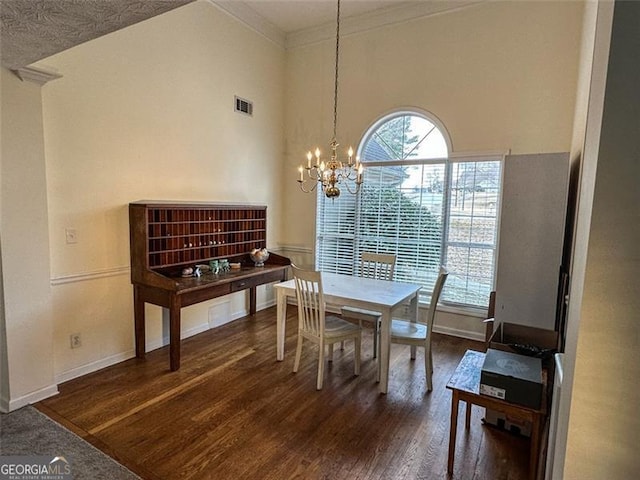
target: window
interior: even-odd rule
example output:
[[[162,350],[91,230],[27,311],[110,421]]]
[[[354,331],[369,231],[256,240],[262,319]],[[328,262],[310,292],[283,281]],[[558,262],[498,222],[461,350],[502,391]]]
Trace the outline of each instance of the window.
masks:
[[[316,226],[316,268],[323,271],[348,274],[357,274],[361,252],[395,253],[397,257],[395,276],[397,280],[423,284],[425,294],[431,291],[441,264],[446,266],[450,273],[441,298],[442,303],[474,307],[486,307],[494,284],[498,205],[500,194],[502,156],[449,156],[449,145],[437,121],[422,113],[403,111],[382,118],[369,129],[357,150],[365,167],[364,182],[358,195],[345,194],[332,201],[319,192]]]

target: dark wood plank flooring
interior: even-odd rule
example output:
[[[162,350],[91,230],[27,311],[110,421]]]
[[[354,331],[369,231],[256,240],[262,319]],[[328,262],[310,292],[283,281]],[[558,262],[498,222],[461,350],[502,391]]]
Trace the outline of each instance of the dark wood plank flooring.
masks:
[[[381,479],[446,479],[451,393],[444,387],[466,349],[484,349],[481,343],[440,335],[434,335],[434,390],[427,395],[421,349],[416,361],[409,361],[409,347],[393,345],[388,395],[378,394],[370,330],[364,332],[361,376],[353,377],[353,343],[348,343],[343,351],[336,349],[333,362],[326,370],[323,391],[315,391],[317,348],[306,343],[299,373],[292,373],[295,348],[296,308],[289,308],[284,362],[275,361],[275,307],[183,340],[181,370],[170,373],[168,366],[168,347],[149,352],[145,360],[132,359],[60,385],[60,394],[35,405],[40,409],[147,480],[188,479]],[[528,440],[482,425],[483,410],[474,406],[471,430],[464,432],[464,421],[459,422],[454,479],[523,479],[527,478]]]

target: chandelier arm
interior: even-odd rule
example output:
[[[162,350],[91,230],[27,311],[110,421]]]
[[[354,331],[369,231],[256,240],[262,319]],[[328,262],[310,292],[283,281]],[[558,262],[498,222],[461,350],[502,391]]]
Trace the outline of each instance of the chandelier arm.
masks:
[[[355,167],[349,167],[347,166],[342,168],[339,174],[339,178],[349,179],[352,180],[356,180],[359,172],[358,171]]]
[[[355,180],[357,177],[357,173],[358,172],[353,169],[347,169],[349,170],[344,170],[340,177],[344,178],[346,180]]]
[[[350,194],[356,194],[360,191],[361,183],[360,181],[360,183],[356,181],[355,183],[354,181],[355,187],[355,188],[353,191],[350,187],[350,182],[345,182],[342,184],[340,185],[344,185],[344,186]]]
[[[305,181],[297,180],[300,186],[300,189],[305,193],[309,193],[314,192],[319,182],[315,181],[313,183],[311,188],[306,189],[304,185],[308,182]]]
[[[350,172],[348,171],[342,170],[336,175],[338,183],[339,182],[342,182],[340,181],[351,179]]]
[[[318,181],[320,180],[320,175],[317,169],[313,168],[308,168],[307,171],[307,177],[309,180]],[[313,171],[314,173],[311,172]]]

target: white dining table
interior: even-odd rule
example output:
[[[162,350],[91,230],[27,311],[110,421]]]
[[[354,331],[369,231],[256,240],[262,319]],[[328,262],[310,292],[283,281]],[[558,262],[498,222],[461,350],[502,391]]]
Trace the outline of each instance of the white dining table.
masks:
[[[422,285],[322,272],[323,293],[327,304],[339,307],[347,306],[380,312],[382,316],[380,330],[380,355],[378,367],[379,387],[380,393],[386,394],[388,390],[389,365],[390,353],[390,338],[392,311],[400,305],[408,303],[409,307],[408,315],[413,322],[418,320],[418,297]],[[273,285],[277,292],[277,343],[276,354],[278,362],[284,360],[284,348],[286,329],[286,319],[287,297],[296,297],[294,279]]]

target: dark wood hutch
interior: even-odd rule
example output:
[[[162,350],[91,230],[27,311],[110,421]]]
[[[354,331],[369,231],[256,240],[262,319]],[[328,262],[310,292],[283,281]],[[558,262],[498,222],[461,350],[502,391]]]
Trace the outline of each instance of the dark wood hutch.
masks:
[[[256,267],[248,254],[255,248],[266,248],[266,206],[157,201],[138,201],[129,204],[131,268],[131,280],[134,290],[135,342],[137,358],[145,358],[145,302],[167,308],[170,316],[170,367],[173,372],[180,368],[180,354],[181,308],[235,292],[249,289],[249,310],[252,315],[256,313],[256,287],[262,284],[286,280],[290,259],[271,252],[263,267]],[[200,276],[182,277],[183,269],[208,264],[212,260],[226,259],[231,263],[240,263],[240,268],[216,274],[212,271],[203,271]]]

